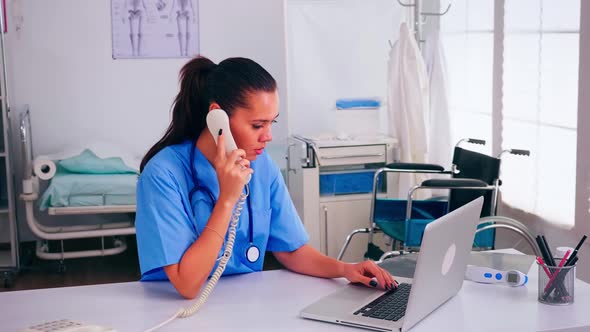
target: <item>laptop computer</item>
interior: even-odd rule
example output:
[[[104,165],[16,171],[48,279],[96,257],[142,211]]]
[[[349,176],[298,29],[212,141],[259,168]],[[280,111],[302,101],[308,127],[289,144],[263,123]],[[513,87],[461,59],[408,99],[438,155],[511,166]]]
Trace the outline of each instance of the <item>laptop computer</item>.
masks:
[[[462,286],[484,198],[480,197],[467,204],[437,219],[426,226],[413,279],[403,278],[395,278],[400,284],[398,289],[386,292],[382,290],[373,289],[360,285],[350,284],[303,309],[299,315],[304,318],[381,331],[406,331],[423,319],[456,294]]]

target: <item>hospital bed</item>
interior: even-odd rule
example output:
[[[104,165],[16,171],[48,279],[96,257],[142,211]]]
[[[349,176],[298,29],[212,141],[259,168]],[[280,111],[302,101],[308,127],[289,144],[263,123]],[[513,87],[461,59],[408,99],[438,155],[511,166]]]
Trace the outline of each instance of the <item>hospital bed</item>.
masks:
[[[50,178],[47,189],[40,195],[40,183],[39,176],[33,170],[33,157],[30,115],[28,110],[20,114],[20,127],[21,145],[24,169],[23,180],[23,193],[19,196],[25,205],[25,211],[27,223],[33,233],[42,240],[37,241],[36,254],[39,258],[51,260],[61,260],[73,258],[114,255],[125,251],[127,246],[122,236],[135,234],[134,219],[135,207],[135,188],[137,180],[137,174],[132,173],[122,174],[89,174],[65,172],[60,172],[58,163],[58,172]],[[120,214],[131,221],[113,223],[109,222],[87,225],[48,226],[41,223],[35,217],[36,205],[51,216],[94,215],[105,215]],[[90,238],[100,238],[100,247],[96,249],[72,251],[65,251],[63,241],[74,239],[87,239]],[[50,252],[49,241],[61,241],[61,250],[57,252]],[[106,237],[113,237],[112,245],[105,245]],[[41,198],[40,204],[36,203]]]

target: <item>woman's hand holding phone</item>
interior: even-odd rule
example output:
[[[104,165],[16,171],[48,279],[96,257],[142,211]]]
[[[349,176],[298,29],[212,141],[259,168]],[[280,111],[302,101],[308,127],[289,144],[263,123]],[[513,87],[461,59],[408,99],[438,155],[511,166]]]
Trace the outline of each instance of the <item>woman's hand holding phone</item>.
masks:
[[[226,201],[233,205],[237,202],[242,192],[244,187],[248,182],[253,171],[250,167],[250,161],[245,158],[246,154],[244,150],[240,149],[236,149],[227,153],[225,146],[225,132],[218,136],[217,145],[217,150],[214,165],[217,174],[220,190],[219,201]]]

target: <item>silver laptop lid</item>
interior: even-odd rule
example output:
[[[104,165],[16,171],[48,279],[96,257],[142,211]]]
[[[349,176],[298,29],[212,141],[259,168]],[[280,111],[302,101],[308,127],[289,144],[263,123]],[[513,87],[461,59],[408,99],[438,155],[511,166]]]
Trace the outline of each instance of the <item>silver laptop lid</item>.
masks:
[[[458,209],[430,223],[426,226],[410,294],[402,328],[403,331],[408,330],[433,311],[455,295],[462,286],[466,267],[468,263],[477,225],[483,204],[483,197],[480,197]]]

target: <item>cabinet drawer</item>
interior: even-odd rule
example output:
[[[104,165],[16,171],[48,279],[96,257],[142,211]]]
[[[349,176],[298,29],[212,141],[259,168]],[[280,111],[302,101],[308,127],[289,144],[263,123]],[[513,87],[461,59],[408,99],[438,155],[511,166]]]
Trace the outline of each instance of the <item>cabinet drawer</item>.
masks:
[[[343,165],[348,165],[372,163],[386,163],[386,145],[382,144],[377,145],[370,145],[341,147],[327,147],[319,149],[319,160],[320,166]]]

